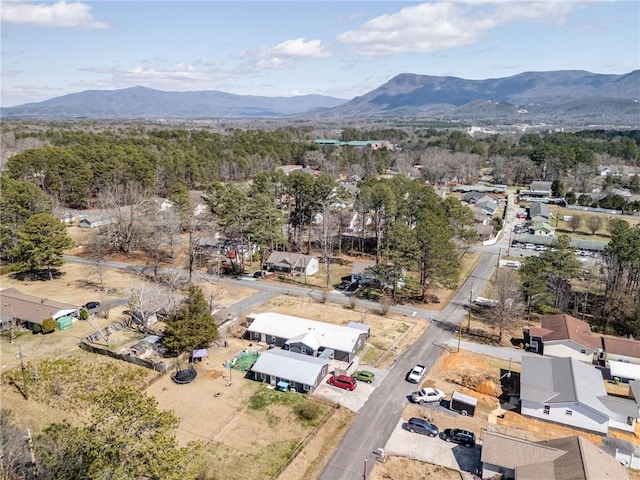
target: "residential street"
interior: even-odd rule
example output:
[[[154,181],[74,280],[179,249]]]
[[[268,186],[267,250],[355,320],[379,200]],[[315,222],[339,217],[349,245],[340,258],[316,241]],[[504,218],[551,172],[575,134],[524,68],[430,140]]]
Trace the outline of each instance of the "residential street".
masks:
[[[459,324],[466,316],[469,299],[485,289],[508,243],[508,236],[503,235],[495,244],[477,248],[481,256],[470,276],[464,281],[448,305],[439,312],[410,306],[396,305],[391,307],[392,312],[430,321],[431,325],[422,336],[397,360],[387,375],[359,411],[358,415],[319,478],[323,480],[335,480],[360,479],[372,468],[376,460],[374,452],[385,445],[398,423],[406,402],[406,396],[414,389],[414,385],[405,382],[405,374],[415,363],[422,363],[429,371],[451,340]],[[231,278],[203,275],[207,280],[225,284],[239,284],[260,291],[228,308],[230,315],[241,315],[276,295],[283,294],[320,299],[321,292],[304,287],[257,281],[250,277]],[[118,262],[104,262],[105,267],[136,271],[143,271],[149,268]],[[344,292],[329,292],[327,301],[347,305],[350,299]],[[510,205],[504,232],[512,228],[515,208],[510,197]],[[65,261],[90,264],[91,260],[65,255]],[[365,308],[378,309],[377,303],[359,300]]]

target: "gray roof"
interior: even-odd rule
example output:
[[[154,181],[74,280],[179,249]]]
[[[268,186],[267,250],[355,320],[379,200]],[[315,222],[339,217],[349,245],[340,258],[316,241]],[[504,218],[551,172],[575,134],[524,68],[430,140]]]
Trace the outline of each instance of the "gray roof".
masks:
[[[539,215],[549,217],[550,213],[548,207],[548,205],[542,202],[531,202],[529,209],[529,213],[530,217]]]
[[[274,376],[305,385],[315,385],[316,381],[324,366],[328,364],[327,360],[322,359],[281,349],[270,349],[262,353],[251,368],[252,371]]]
[[[609,409],[613,412],[622,414],[628,417],[637,418],[640,416],[640,407],[635,400],[606,395],[597,398]]]
[[[532,181],[530,185],[530,190],[539,191],[550,191],[552,186],[552,182],[542,181]]]
[[[376,265],[375,262],[357,261],[355,261],[352,267],[351,272],[352,275],[358,274],[362,274],[366,268],[368,268]]]
[[[277,266],[281,268],[288,268],[292,269],[298,267],[305,268],[315,257],[310,256],[297,253],[274,251],[270,255],[265,263]]]
[[[366,332],[370,332],[370,326],[363,323],[357,322],[348,322],[347,327],[358,329]]]
[[[560,403],[578,403],[610,418],[611,412],[599,398],[607,395],[601,372],[593,367],[573,358],[560,357],[554,358],[535,355],[523,355],[522,360],[521,387],[521,398],[532,402],[549,404]]]

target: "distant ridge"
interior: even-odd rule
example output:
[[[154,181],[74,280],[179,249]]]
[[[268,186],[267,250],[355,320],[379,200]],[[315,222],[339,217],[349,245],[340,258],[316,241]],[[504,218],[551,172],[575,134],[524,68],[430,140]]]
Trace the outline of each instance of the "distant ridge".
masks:
[[[2,118],[18,118],[161,119],[246,118],[282,118],[287,117],[317,119],[380,117],[409,117],[439,120],[501,122],[535,122],[626,125],[640,127],[640,70],[620,75],[600,74],[576,70],[567,71],[527,72],[508,77],[476,80],[447,76],[434,76],[405,73],[398,75],[374,90],[348,101],[332,97],[317,95],[290,97],[247,96],[215,91],[166,92],[139,86],[118,90],[90,90],[54,98],[47,101],[0,109]]]
[[[116,90],[89,90],[57,97],[49,100],[12,107],[2,108],[0,114],[4,117],[61,118],[145,119],[172,118],[187,119],[210,118],[281,117],[337,106],[347,100],[321,95],[308,95],[289,97],[272,97],[240,95],[217,91],[167,92],[139,86]]]

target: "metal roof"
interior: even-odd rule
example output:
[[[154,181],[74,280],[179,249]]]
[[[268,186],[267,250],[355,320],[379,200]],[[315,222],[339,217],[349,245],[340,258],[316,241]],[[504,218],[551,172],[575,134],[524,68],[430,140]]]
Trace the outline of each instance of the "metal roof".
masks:
[[[612,414],[599,398],[607,395],[606,390],[601,372],[592,366],[572,358],[552,358],[536,355],[523,355],[522,359],[521,388],[521,399],[547,404],[562,403],[579,403],[609,418]]]
[[[262,353],[251,368],[252,371],[278,377],[284,379],[305,385],[314,385],[324,366],[329,364],[327,360],[318,358],[281,349],[270,349]]]
[[[364,333],[362,330],[346,326],[327,323],[272,312],[258,313],[248,328],[248,332],[254,332],[286,339],[291,339],[303,334],[311,334],[315,336],[320,346],[344,352],[354,352],[359,336]]]
[[[552,246],[557,244],[557,238],[553,236],[539,236],[531,234],[519,234],[514,236],[514,241],[522,243],[529,243]],[[572,238],[570,242],[570,247],[587,250],[602,251],[605,249],[608,242],[604,242]]]

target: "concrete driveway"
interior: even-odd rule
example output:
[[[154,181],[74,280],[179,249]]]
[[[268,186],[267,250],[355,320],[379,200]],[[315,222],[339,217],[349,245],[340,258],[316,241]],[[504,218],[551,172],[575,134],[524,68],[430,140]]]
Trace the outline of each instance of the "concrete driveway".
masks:
[[[364,382],[358,380],[356,390],[350,391],[346,390],[327,384],[327,381],[331,375],[327,375],[323,380],[322,384],[317,387],[312,396],[320,398],[347,408],[352,411],[358,412],[368,399],[371,394],[387,375],[387,371],[369,367],[370,366],[363,366],[363,369],[373,372],[376,376],[375,381],[371,384]]]
[[[406,428],[406,422],[401,418],[386,444],[385,449],[386,454],[398,455],[410,458],[460,471],[475,473],[481,466],[480,460],[481,448],[480,444],[470,448],[453,443],[449,443],[437,437],[430,437],[425,435],[409,432]]]

